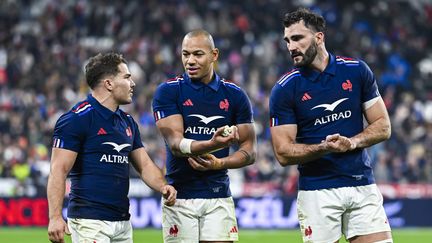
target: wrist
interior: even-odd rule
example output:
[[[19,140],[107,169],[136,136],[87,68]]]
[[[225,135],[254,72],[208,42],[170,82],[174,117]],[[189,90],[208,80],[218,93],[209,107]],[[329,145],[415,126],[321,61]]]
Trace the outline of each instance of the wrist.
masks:
[[[179,144],[179,149],[182,154],[188,155],[192,154],[192,142],[196,140],[186,138],[182,138]]]
[[[49,220],[52,220],[63,219],[62,215],[60,214],[54,214],[56,215],[51,215],[49,216]]]
[[[350,138],[350,144],[351,142],[350,150],[354,150],[354,149],[358,148],[359,144],[359,143],[358,139],[354,138]]]
[[[221,158],[216,160],[217,162],[215,167],[217,167],[214,169],[219,169],[217,170],[223,169],[225,168],[226,160],[225,158]]]

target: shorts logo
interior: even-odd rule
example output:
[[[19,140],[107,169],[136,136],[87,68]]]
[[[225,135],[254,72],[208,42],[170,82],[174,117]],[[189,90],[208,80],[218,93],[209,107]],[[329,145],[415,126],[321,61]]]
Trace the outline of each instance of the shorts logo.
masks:
[[[238,233],[238,230],[236,226],[233,226],[230,231],[229,233]]]
[[[174,226],[170,227],[169,231],[169,235],[175,237],[177,237],[179,229],[178,229],[177,225],[172,225]]]
[[[224,101],[220,101],[219,105],[220,109],[227,111],[228,111],[229,105],[229,103],[227,99],[222,100]]]
[[[312,230],[310,226],[308,226],[305,230],[305,236],[310,238],[312,234]]]

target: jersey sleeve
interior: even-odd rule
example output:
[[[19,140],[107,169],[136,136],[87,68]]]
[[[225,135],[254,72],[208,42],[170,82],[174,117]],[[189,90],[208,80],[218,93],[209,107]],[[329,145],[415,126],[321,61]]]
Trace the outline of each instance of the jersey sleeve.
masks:
[[[240,92],[238,102],[238,108],[235,122],[236,124],[251,123],[253,122],[253,115],[251,103],[249,98],[246,93],[242,90],[240,90]]]
[[[138,125],[132,117],[130,117],[132,123],[133,131],[132,130],[133,138],[132,151],[139,148],[144,147],[143,142],[142,142],[140,133]]]
[[[360,72],[362,83],[362,96],[361,100],[363,104],[375,98],[380,96],[380,95],[375,77],[373,73],[369,67],[365,62],[361,61],[360,62]]]
[[[158,86],[155,93],[153,98],[152,105],[153,113],[155,121],[157,121],[168,116],[181,113],[177,104],[178,90],[178,82],[173,84],[166,82]]]
[[[53,134],[53,148],[61,148],[69,150],[76,152],[79,152],[83,141],[85,138],[85,131],[88,127],[88,125],[83,124],[83,120],[78,116],[73,113],[69,112],[61,116],[58,120],[55,126]]]
[[[294,111],[294,107],[293,96],[291,92],[287,92],[287,87],[276,84],[273,88],[271,92],[269,103],[270,115],[270,127],[281,125],[290,124],[296,124],[297,122]]]

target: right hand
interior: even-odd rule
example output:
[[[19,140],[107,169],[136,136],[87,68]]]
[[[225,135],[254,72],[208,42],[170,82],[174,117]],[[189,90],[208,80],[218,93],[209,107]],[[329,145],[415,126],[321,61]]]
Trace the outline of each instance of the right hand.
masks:
[[[66,223],[62,217],[57,217],[49,220],[48,231],[49,240],[54,243],[64,243],[64,234],[70,235],[71,234]]]
[[[218,128],[211,139],[211,140],[215,145],[216,147],[223,148],[231,145],[238,142],[239,138],[238,128],[236,126],[232,126],[232,132],[227,136],[223,136],[224,132],[225,126]]]
[[[322,142],[326,144],[327,148],[330,152],[344,152],[352,150],[356,148],[356,144],[349,138],[341,135],[337,133],[337,134],[328,135],[324,141]]]
[[[201,171],[214,170],[219,170],[224,168],[224,162],[223,160],[218,158],[211,154],[204,154],[202,155],[189,157],[188,160],[189,163],[193,169]]]

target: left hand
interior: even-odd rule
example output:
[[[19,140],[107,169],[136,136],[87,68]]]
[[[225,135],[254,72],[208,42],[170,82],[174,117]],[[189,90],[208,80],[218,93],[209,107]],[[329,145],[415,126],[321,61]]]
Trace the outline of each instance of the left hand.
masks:
[[[327,136],[325,141],[327,144],[331,152],[344,152],[352,150],[356,148],[356,145],[353,140],[347,137],[343,136],[339,134],[332,134],[334,135],[329,135]]]
[[[175,188],[173,186],[169,185],[164,185],[161,189],[161,193],[164,199],[165,199],[164,204],[168,206],[172,206],[175,204],[176,200],[177,192]]]
[[[193,169],[201,171],[214,170],[218,170],[223,169],[224,165],[224,164],[223,160],[218,158],[211,154],[204,154],[202,155],[189,157],[188,160],[189,163]]]

